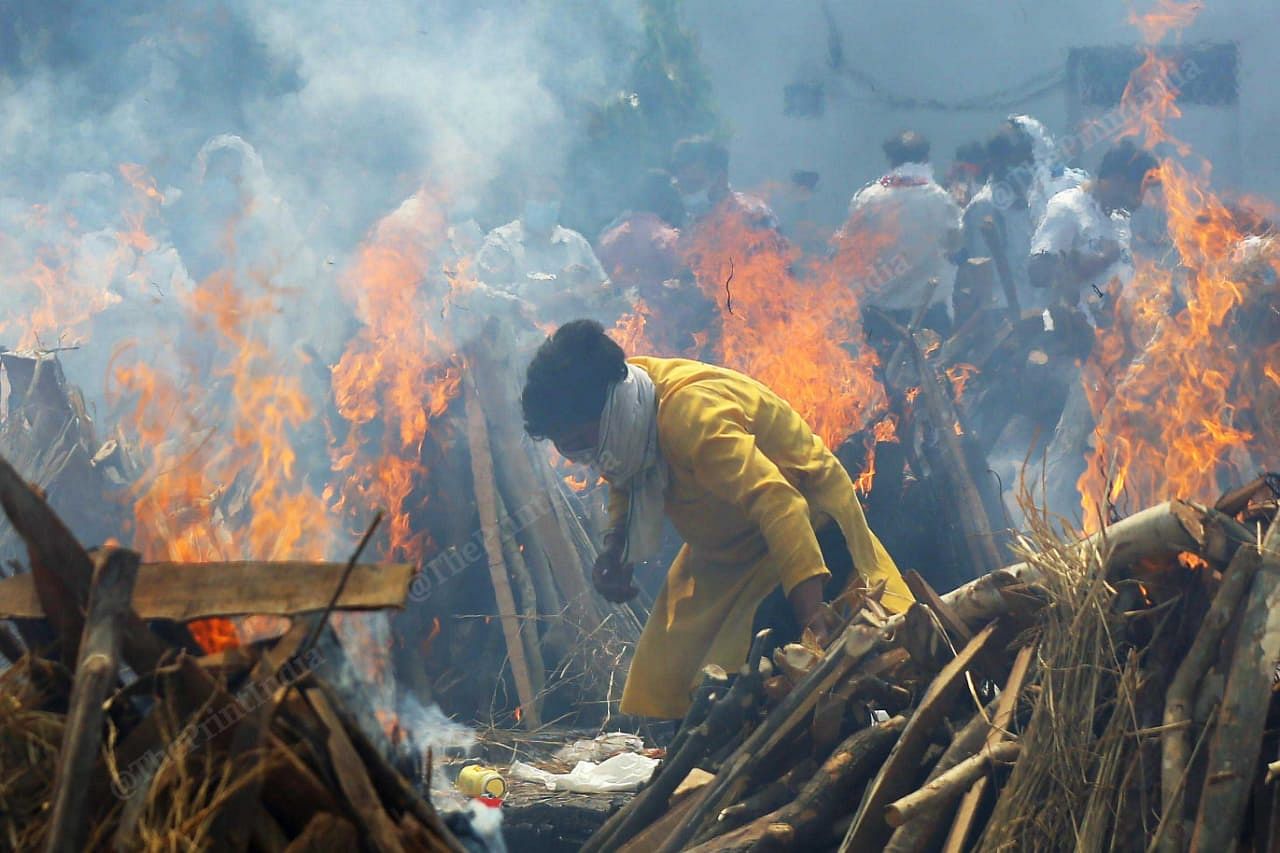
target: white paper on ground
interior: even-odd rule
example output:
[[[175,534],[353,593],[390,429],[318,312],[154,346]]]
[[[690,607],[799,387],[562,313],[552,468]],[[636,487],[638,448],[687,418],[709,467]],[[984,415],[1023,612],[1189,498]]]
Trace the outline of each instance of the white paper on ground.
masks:
[[[542,783],[550,790],[556,790],[580,793],[612,793],[634,791],[651,777],[658,763],[657,759],[633,753],[620,753],[598,764],[588,761],[580,761],[568,774],[554,774],[518,761],[513,762],[508,772],[511,778]]]

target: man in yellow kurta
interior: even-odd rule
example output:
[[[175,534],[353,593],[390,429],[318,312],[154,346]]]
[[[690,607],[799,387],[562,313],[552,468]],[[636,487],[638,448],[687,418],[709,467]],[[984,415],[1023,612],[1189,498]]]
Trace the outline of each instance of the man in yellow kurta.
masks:
[[[576,321],[561,327],[541,348],[530,365],[522,399],[527,429],[534,438],[550,438],[565,457],[595,466],[610,484],[610,528],[593,579],[604,596],[620,601],[634,594],[630,565],[654,556],[660,543],[662,516],[669,518],[685,543],[671,567],[640,640],[622,697],[622,712],[664,718],[682,717],[689,705],[691,689],[704,665],[717,664],[732,672],[746,659],[757,608],[780,584],[800,626],[818,627],[825,580],[830,577],[820,540],[842,543],[865,582],[886,581],[885,605],[900,612],[913,600],[891,558],[868,527],[847,472],[795,410],[762,384],[734,371],[690,360],[638,357],[629,360],[596,322]]]

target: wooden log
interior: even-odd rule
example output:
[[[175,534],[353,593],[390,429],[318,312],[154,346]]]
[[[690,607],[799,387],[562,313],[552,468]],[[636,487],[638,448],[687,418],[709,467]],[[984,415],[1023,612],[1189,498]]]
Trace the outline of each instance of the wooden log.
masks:
[[[1100,549],[1109,573],[1123,572],[1144,558],[1171,557],[1184,550],[1208,558],[1214,541],[1207,526],[1214,521],[1211,512],[1188,502],[1170,501],[1138,512],[1101,531],[1065,547],[1076,549]],[[1025,563],[1018,563],[990,573],[941,596],[943,600],[967,625],[982,624],[1005,612],[1007,605],[1000,590],[1018,583],[1035,583],[1041,580],[1037,568]],[[1216,559],[1230,559],[1240,542],[1233,539],[1224,543],[1214,555]],[[894,627],[900,617],[894,617],[889,626]]]
[[[399,853],[404,850],[396,825],[387,814],[367,773],[366,767],[349,739],[341,722],[323,692],[315,688],[304,688],[304,696],[328,731],[326,746],[336,779],[356,820],[375,849],[389,853]]]
[[[820,768],[813,759],[809,758],[802,761],[781,777],[746,799],[723,810],[717,818],[721,827],[728,831],[751,822],[784,806],[795,799],[806,783]]]
[[[954,642],[962,644],[967,643],[973,636],[968,627],[924,578],[915,569],[909,569],[903,575],[904,580],[917,602],[927,605],[934,613]]]
[[[952,701],[964,686],[966,673],[994,636],[997,624],[993,622],[977,633],[958,655],[944,667],[923,695],[905,730],[873,781],[868,787],[855,814],[854,820],[840,847],[840,852],[879,849],[888,841],[890,833],[883,819],[885,805],[912,789],[919,763],[934,731],[948,712]]]
[[[965,759],[936,777],[920,789],[889,804],[885,811],[885,820],[891,827],[899,827],[925,812],[961,795],[994,764],[1014,762],[1020,752],[1020,743],[1005,740],[990,747],[984,746],[979,753]]]
[[[851,625],[832,645],[823,659],[783,701],[747,738],[735,753],[721,767],[707,797],[686,823],[681,825],[663,846],[660,853],[670,853],[679,850],[705,826],[709,826],[724,808],[740,799],[755,764],[798,730],[813,709],[819,696],[852,671],[875,647],[885,636],[880,630],[863,625]]]
[[[538,696],[536,692],[503,553],[498,522],[493,465],[489,450],[488,430],[473,380],[469,376],[463,384],[473,482],[489,569],[522,714],[522,720],[527,729],[533,730],[541,726]]]
[[[1178,667],[1166,693],[1161,738],[1162,755],[1161,764],[1162,832],[1159,848],[1170,853],[1184,848],[1183,794],[1192,746],[1191,715],[1196,692],[1202,678],[1213,664],[1228,627],[1236,621],[1237,612],[1261,564],[1261,555],[1255,548],[1242,547],[1236,553],[1190,647]]]
[[[57,579],[62,595],[75,606],[82,609],[86,606],[93,572],[93,564],[91,558],[40,494],[27,483],[8,462],[0,457],[0,505],[26,546],[33,571],[37,565]],[[125,616],[122,631],[122,652],[124,659],[135,672],[144,673],[155,669],[167,649],[131,610]]]
[[[1238,835],[1256,772],[1277,660],[1280,660],[1280,520],[1273,522],[1261,546],[1261,561],[1253,579],[1239,625],[1216,729],[1210,743],[1205,780],[1189,849],[1209,853],[1231,849]]]
[[[360,837],[354,825],[344,818],[327,812],[319,812],[313,816],[301,834],[296,837],[286,849],[286,853],[346,853],[360,848]]]
[[[1021,318],[1021,313],[1016,286],[1009,263],[1005,246],[992,217],[985,217],[980,226],[981,232],[995,265],[1004,295],[1007,309],[1006,313],[1011,324],[1017,324]]]
[[[385,756],[362,729],[349,709],[337,701],[331,688],[316,677],[314,686],[330,697],[330,706],[364,764],[369,777],[382,801],[391,808],[404,814],[410,814],[440,840],[442,848],[459,853],[465,853],[464,848],[446,827],[432,804],[418,793],[402,775],[394,769]]]
[[[1035,646],[1025,646],[1018,652],[999,700],[986,743],[987,746],[993,746],[1004,738],[1013,722],[1021,692],[1026,683]],[[981,777],[965,794],[961,801],[947,838],[943,846],[944,853],[960,853],[966,848],[967,840],[988,785],[988,777]],[[905,835],[911,833],[910,829],[898,830]]]
[[[963,537],[962,552],[967,557],[969,577],[979,577],[1002,565],[993,528],[987,517],[982,495],[968,467],[966,454],[957,431],[964,432],[960,417],[933,363],[928,359],[912,331],[903,330],[917,378],[923,410],[933,426],[936,438],[936,452],[930,455],[934,476],[941,478],[940,503],[945,513],[954,516],[959,534]]]
[[[814,848],[842,810],[846,810],[857,790],[869,780],[908,727],[907,717],[897,716],[883,723],[856,732],[838,746],[794,801],[775,813],[771,822],[789,827],[789,832],[766,835],[758,846],[759,850],[779,850],[774,840],[782,834],[788,838],[787,848],[808,849]]]
[[[541,598],[535,590],[535,584],[517,540],[509,536],[501,536],[505,564],[510,570],[510,576],[520,593],[521,629],[533,684],[534,696],[541,696],[546,686],[546,665],[542,651],[538,620],[546,598]],[[500,530],[510,530],[512,522],[500,494],[495,494],[495,501],[499,516]]]
[[[771,631],[766,629],[759,632],[754,639],[743,670],[724,696],[712,704],[705,720],[693,729],[678,752],[669,756],[668,766],[645,787],[623,810],[624,814],[608,832],[596,832],[582,849],[581,853],[611,849],[625,843],[658,818],[667,808],[672,793],[694,768],[721,745],[735,736],[746,721],[748,715],[759,702],[764,679],[758,664]]]
[[[135,552],[112,548],[98,553],[89,595],[89,605],[58,762],[52,812],[45,850],[51,853],[77,853],[84,848],[88,836],[89,816],[85,807],[88,788],[84,783],[97,760],[103,737],[104,700],[115,679],[119,661],[123,627],[140,558]]]
[[[253,614],[292,616],[323,610],[344,568],[344,563],[292,561],[237,561],[197,563],[154,562],[141,564],[132,606],[141,619],[182,621]],[[378,563],[357,565],[335,607],[340,610],[364,610],[403,607],[413,575],[413,566],[403,563]],[[45,618],[32,574],[20,574],[0,581],[0,618]]]
[[[527,543],[529,580],[537,590],[536,608],[544,615],[557,615],[562,607],[562,599],[556,586],[548,553],[554,552],[556,559],[566,559],[561,538],[548,521],[553,512],[547,492],[539,484],[526,451],[514,381],[520,371],[509,362],[511,349],[502,346],[470,347],[466,360],[488,427],[491,454],[499,489],[499,498],[504,499],[515,514],[517,525],[503,529],[518,530]],[[549,533],[556,540],[547,542]]]

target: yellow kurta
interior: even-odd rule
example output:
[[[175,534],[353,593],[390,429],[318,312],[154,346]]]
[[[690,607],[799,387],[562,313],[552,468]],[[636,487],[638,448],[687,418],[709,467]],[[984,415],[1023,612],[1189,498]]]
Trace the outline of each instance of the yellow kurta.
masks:
[[[689,694],[704,666],[713,663],[733,672],[746,660],[756,608],[780,582],[787,594],[799,583],[814,576],[829,577],[814,529],[832,519],[842,530],[858,573],[869,583],[886,580],[885,604],[890,610],[903,611],[913,599],[893,561],[867,525],[848,473],[794,409],[762,384],[734,371],[690,360],[638,357],[629,360],[647,372],[657,388],[659,444],[670,474],[664,509],[685,543],[673,563],[642,633],[620,704],[624,713],[669,718],[681,717],[689,706]],[[610,497],[610,517],[617,528],[625,517],[629,495],[615,488]]]

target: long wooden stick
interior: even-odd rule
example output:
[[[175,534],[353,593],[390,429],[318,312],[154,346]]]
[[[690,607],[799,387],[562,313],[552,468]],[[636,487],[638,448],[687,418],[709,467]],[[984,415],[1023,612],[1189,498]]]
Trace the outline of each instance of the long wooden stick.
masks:
[[[1179,665],[1167,691],[1163,718],[1161,775],[1162,815],[1167,815],[1159,849],[1171,853],[1182,850],[1185,832],[1182,810],[1182,780],[1188,764],[1192,746],[1191,711],[1198,685],[1216,657],[1223,637],[1236,614],[1262,562],[1260,553],[1254,548],[1242,547],[1236,553],[1189,649]]]
[[[889,804],[885,811],[885,820],[890,826],[899,827],[953,797],[957,797],[983,774],[991,764],[1012,762],[1018,755],[1022,746],[1018,742],[1006,741],[989,747],[984,746],[980,752],[960,762],[935,778],[918,790]]]
[[[503,554],[496,501],[494,473],[489,447],[488,430],[473,380],[469,377],[464,383],[465,406],[474,490],[488,564],[521,709],[522,722],[531,730],[541,726],[537,695],[526,654],[513,594]]]
[[[915,772],[934,729],[942,720],[954,698],[964,686],[966,673],[976,659],[989,644],[995,633],[996,623],[992,622],[979,632],[974,637],[954,659],[947,663],[925,692],[902,734],[874,780],[869,784],[839,851],[880,850],[889,838],[888,826],[884,822],[884,808],[888,803],[907,792],[913,784]]]
[[[1276,662],[1280,655],[1280,519],[1276,519],[1261,544],[1261,562],[1255,574],[1239,625],[1216,731],[1210,743],[1204,788],[1202,792],[1190,849],[1207,853],[1231,849],[1239,832],[1255,775],[1271,693]]]
[[[992,217],[985,217],[980,226],[980,230],[996,268],[1001,285],[1004,293],[1009,321],[1015,325],[1021,320],[1021,312],[1016,287],[1005,248]]]
[[[97,554],[89,597],[89,605],[57,768],[53,810],[45,849],[50,853],[77,853],[85,847],[89,826],[86,802],[89,788],[85,783],[95,764],[102,741],[105,697],[115,679],[119,661],[123,629],[140,560],[138,553],[112,548]]]
[[[706,826],[710,826],[721,810],[737,800],[750,778],[750,769],[780,741],[785,738],[799,726],[816,704],[819,695],[829,689],[841,678],[847,676],[884,636],[880,630],[861,625],[853,625],[831,646],[826,655],[723,764],[707,795],[692,814],[663,845],[660,853],[671,853],[681,849]]]
[[[1026,682],[1035,646],[1024,646],[1016,657],[998,704],[992,727],[988,735],[987,746],[993,746],[1004,738],[1014,718],[1019,697]],[[962,798],[943,848],[943,853],[962,853],[988,784],[988,778],[984,776],[978,779]]]

